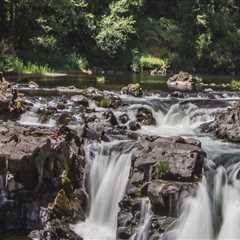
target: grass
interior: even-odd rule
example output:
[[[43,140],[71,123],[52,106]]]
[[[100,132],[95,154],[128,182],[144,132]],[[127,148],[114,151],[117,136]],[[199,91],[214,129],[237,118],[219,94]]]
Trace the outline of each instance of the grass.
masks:
[[[159,176],[160,178],[165,176],[170,170],[170,167],[168,162],[166,161],[160,161],[159,164],[159,170],[158,168],[159,172]]]
[[[136,72],[141,72],[145,70],[151,70],[156,69],[163,75],[165,75],[167,70],[169,67],[169,61],[166,59],[151,55],[152,54],[141,54],[136,50],[132,52],[133,56],[133,62],[131,66],[133,71]]]
[[[14,71],[18,73],[33,74],[39,74],[50,73],[55,72],[47,65],[41,65],[35,64],[28,62],[26,65],[21,59],[17,58],[15,58],[11,60],[9,64],[9,70]]]

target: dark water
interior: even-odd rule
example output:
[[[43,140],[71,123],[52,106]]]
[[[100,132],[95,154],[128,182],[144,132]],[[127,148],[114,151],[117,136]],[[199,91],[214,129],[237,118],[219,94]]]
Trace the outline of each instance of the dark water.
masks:
[[[31,80],[36,82],[42,87],[48,87],[50,88],[58,86],[68,86],[73,85],[78,88],[95,87],[100,89],[113,90],[120,90],[124,86],[130,83],[140,83],[144,89],[155,90],[166,90],[167,88],[166,82],[168,77],[155,76],[151,76],[142,74],[124,73],[116,73],[114,74],[105,76],[105,81],[98,81],[98,76],[83,74],[70,74],[63,76],[56,76],[52,77],[46,76],[37,77],[31,76],[14,77],[11,79],[21,82],[28,82]],[[204,83],[210,84],[209,87],[218,90],[230,90],[222,87],[222,84],[230,83],[234,79],[238,79],[240,78],[229,76],[201,76]],[[216,86],[212,86],[213,83]]]

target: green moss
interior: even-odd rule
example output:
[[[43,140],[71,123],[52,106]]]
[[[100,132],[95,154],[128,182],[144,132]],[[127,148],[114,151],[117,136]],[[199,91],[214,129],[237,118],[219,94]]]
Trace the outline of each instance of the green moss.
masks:
[[[98,107],[107,108],[111,107],[112,102],[111,97],[107,96],[105,96],[100,100],[96,101],[96,104]]]
[[[160,178],[165,176],[170,170],[170,167],[168,162],[166,161],[159,161],[158,171],[159,175]]]

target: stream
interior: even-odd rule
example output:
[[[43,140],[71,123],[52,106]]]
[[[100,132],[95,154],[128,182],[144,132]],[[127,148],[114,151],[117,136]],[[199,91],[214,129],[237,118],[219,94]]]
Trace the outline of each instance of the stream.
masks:
[[[142,97],[134,97],[120,94],[118,85],[118,90],[110,91],[121,99],[122,105],[111,110],[117,120],[116,125],[121,125],[121,130],[117,130],[117,135],[107,128],[104,132],[107,141],[94,139],[85,142],[84,149],[86,155],[84,187],[88,193],[89,200],[85,219],[69,225],[72,231],[85,240],[114,240],[118,239],[145,240],[181,240],[186,239],[207,240],[214,239],[219,240],[236,239],[240,238],[240,186],[239,179],[240,163],[240,149],[238,144],[227,142],[218,138],[212,133],[202,131],[203,126],[214,122],[217,114],[228,108],[240,99],[240,94],[232,92],[215,90],[209,94],[185,94],[184,98],[172,97],[167,91],[151,92],[151,85],[148,89],[149,95]],[[154,219],[158,215],[162,217],[163,213],[157,213],[148,194],[143,193],[136,197],[139,201],[137,215],[132,217],[130,213],[120,205],[126,200],[126,193],[131,197],[129,182],[134,173],[139,171],[132,168],[132,160],[137,144],[137,138],[131,138],[119,132],[127,130],[130,122],[137,122],[138,111],[143,108],[150,112],[154,120],[154,124],[142,124],[140,128],[132,130],[137,136],[159,137],[172,139],[181,137],[190,141],[194,139],[200,142],[202,150],[206,153],[204,160],[203,176],[195,188],[195,193],[182,199],[175,199],[176,202],[181,202],[180,210],[174,213],[174,222],[167,227],[165,231],[157,234],[153,231]],[[73,128],[82,127],[87,118],[82,116],[82,108],[71,99],[59,96],[34,96],[26,98],[31,104],[31,108],[20,116],[15,123],[19,126],[52,129],[59,125],[59,116],[65,115],[64,120],[70,118],[68,125]],[[124,233],[119,238],[119,217],[120,212],[126,215],[130,215],[128,222],[124,225]],[[99,116],[107,110],[97,106],[91,100],[89,107],[95,109],[94,114],[90,111],[84,115],[92,117]],[[120,117],[125,114],[128,118],[126,122],[120,123]],[[192,180],[179,180],[175,178],[168,180],[187,183]],[[64,107],[57,110],[59,103],[63,103]],[[89,127],[89,135],[95,125]],[[46,114],[42,114],[47,109]]]

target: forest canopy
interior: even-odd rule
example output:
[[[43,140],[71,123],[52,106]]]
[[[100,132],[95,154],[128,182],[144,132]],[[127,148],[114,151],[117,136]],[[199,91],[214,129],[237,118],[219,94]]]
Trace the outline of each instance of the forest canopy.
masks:
[[[71,69],[80,69],[95,66],[111,69],[139,71],[146,61],[157,61],[163,69],[167,68],[173,71],[182,70],[204,73],[239,73],[240,57],[240,1],[236,0],[124,0],[45,0],[38,1],[29,0],[0,0],[0,68],[10,68],[20,62],[46,65],[56,69],[66,68]]]

